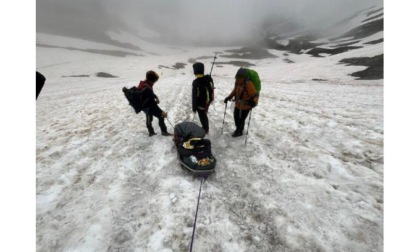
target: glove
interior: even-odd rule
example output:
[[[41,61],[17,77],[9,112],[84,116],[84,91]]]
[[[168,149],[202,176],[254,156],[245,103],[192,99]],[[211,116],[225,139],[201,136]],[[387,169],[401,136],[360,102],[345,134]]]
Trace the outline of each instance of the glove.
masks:
[[[232,99],[230,97],[226,97],[224,100],[224,103],[226,103]]]
[[[256,104],[254,100],[255,99],[251,99],[247,102],[249,103],[247,104],[253,108],[257,105]]]

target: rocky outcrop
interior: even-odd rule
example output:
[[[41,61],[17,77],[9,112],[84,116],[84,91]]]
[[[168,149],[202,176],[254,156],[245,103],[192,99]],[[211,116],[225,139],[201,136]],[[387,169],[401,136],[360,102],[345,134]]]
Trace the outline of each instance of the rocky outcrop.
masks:
[[[358,77],[358,79],[362,80],[366,80],[383,79],[383,54],[372,57],[347,58],[340,61],[340,63],[343,63],[348,65],[367,66],[368,66],[368,68],[362,71],[356,72],[351,74],[351,76]]]

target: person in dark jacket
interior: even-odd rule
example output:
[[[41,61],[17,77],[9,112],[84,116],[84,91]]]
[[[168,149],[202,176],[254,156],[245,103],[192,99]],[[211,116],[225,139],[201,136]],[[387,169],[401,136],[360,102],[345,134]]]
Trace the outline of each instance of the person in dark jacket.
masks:
[[[159,125],[161,132],[163,136],[170,136],[173,134],[168,133],[164,120],[167,116],[166,112],[162,111],[158,105],[160,101],[159,99],[153,91],[153,85],[158,81],[159,77],[157,73],[153,71],[148,71],[146,74],[146,80],[140,81],[140,82],[137,88],[138,90],[142,91],[142,95],[144,102],[144,111],[146,115],[146,125],[149,132],[149,136],[156,135],[152,125],[153,117],[157,117],[159,121]]]
[[[37,71],[36,72],[36,99],[37,99],[44,85],[46,78],[42,74]]]
[[[204,63],[198,62],[193,65],[194,74],[196,77],[192,84],[192,109],[195,114],[197,112],[204,131],[208,134],[209,130],[209,123],[207,114],[209,106],[214,99],[214,88],[213,79],[208,75],[204,75]]]
[[[236,79],[234,88],[229,96],[225,98],[224,103],[226,103],[231,100],[235,97],[235,101],[234,118],[236,129],[232,136],[233,138],[238,137],[243,135],[244,125],[245,127],[245,121],[250,111],[258,102],[258,94],[251,80],[247,77],[246,69],[240,68],[237,72],[235,79]]]

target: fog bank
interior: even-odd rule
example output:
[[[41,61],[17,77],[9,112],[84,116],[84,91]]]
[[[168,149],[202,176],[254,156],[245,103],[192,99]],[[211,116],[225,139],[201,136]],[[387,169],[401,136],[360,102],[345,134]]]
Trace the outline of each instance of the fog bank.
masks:
[[[141,0],[128,0],[119,2],[110,0],[74,0],[70,1],[60,0],[37,0],[37,32],[43,32],[85,38],[89,37],[95,40],[106,39],[104,33],[111,30],[123,30],[143,37],[152,38],[156,41],[178,44],[241,44],[260,40],[266,31],[267,27],[276,25],[279,33],[308,28],[313,29],[321,29],[347,17],[359,10],[374,6],[383,6],[383,2],[376,0],[302,0],[298,1],[286,0],[214,0],[210,1],[198,0],[193,1],[181,0],[163,0],[159,1]]]

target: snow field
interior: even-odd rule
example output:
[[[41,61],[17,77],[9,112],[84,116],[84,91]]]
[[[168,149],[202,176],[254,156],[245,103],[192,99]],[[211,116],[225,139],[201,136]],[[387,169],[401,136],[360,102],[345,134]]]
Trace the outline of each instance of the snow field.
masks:
[[[263,83],[260,102],[252,113],[247,146],[244,146],[245,137],[233,139],[230,135],[234,131],[233,106],[229,103],[222,135],[221,130],[225,106],[223,100],[231,91],[237,67],[225,65],[213,69],[216,91],[216,100],[209,110],[210,136],[213,152],[218,161],[216,172],[203,185],[194,246],[194,251],[381,251],[383,244],[383,90],[382,81],[356,81],[347,74],[365,68],[337,65],[339,58],[381,50],[376,45],[326,58],[313,58],[306,55],[289,55],[295,64],[284,63],[282,52],[275,52],[280,58],[254,61]],[[148,138],[144,114],[135,115],[122,93],[122,86],[136,86],[147,70],[154,69],[162,76],[154,88],[161,101],[160,107],[169,113],[169,120],[174,124],[186,120],[193,120],[191,108],[191,83],[194,78],[188,59],[213,55],[222,48],[208,48],[169,50],[168,55],[120,58],[49,48],[37,48],[39,70],[48,78],[37,104],[37,251],[187,251],[190,242],[200,181],[194,178],[180,167],[171,138],[160,136],[156,118],[153,124],[158,135]],[[159,65],[170,66],[177,62],[187,63],[185,70],[159,69]],[[108,72],[119,77],[114,79],[96,78],[93,74],[100,71]],[[62,75],[90,74],[90,78],[61,78]],[[212,59],[203,60],[208,73]],[[323,83],[312,78],[323,78]],[[173,128],[166,122],[169,132]]]

